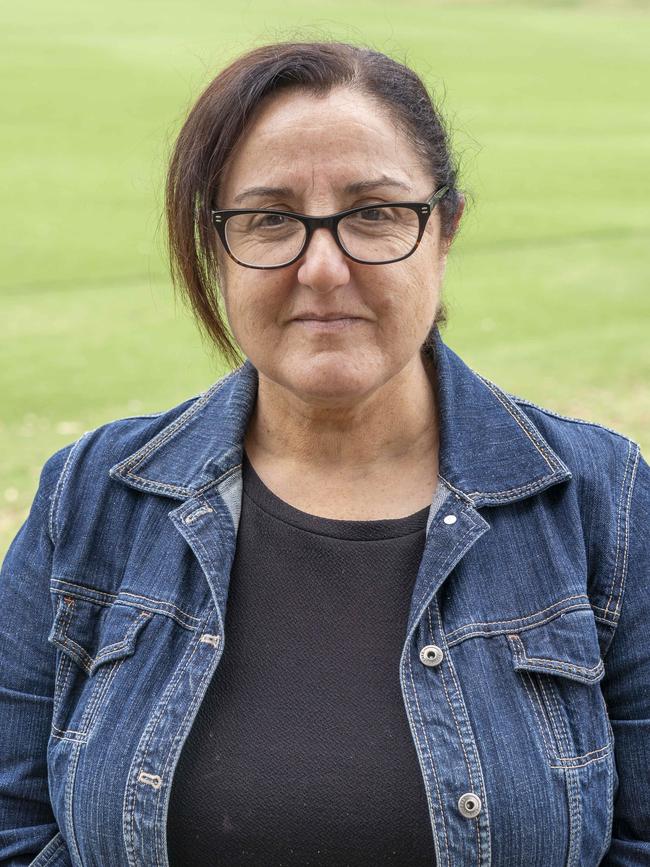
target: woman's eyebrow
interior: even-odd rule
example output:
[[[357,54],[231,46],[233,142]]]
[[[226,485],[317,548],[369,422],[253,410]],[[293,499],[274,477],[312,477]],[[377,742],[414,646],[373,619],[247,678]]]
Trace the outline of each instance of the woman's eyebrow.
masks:
[[[293,191],[288,187],[275,187],[258,186],[248,188],[236,196],[234,198],[233,202],[238,203],[249,197],[277,196],[284,197],[292,195]]]
[[[349,194],[357,194],[369,191],[378,187],[394,187],[405,190],[410,192],[412,188],[406,183],[397,179],[384,176],[377,178],[353,183],[346,186],[344,191]]]
[[[397,179],[384,176],[376,178],[350,183],[344,189],[345,194],[358,194],[367,192],[378,187],[393,187],[405,190],[411,192],[411,186]],[[287,197],[293,195],[293,190],[288,187],[255,186],[246,189],[233,198],[234,203],[239,203],[248,198],[269,196],[270,197]]]

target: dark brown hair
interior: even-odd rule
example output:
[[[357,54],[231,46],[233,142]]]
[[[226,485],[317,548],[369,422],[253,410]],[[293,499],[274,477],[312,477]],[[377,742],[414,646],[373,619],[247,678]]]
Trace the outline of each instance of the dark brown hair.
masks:
[[[337,86],[355,89],[379,101],[402,132],[407,135],[437,186],[448,185],[451,190],[439,204],[442,242],[451,243],[462,195],[457,187],[457,168],[450,150],[449,137],[443,121],[420,77],[409,67],[371,48],[338,42],[284,42],[259,47],[239,57],[212,80],[193,105],[177,137],[169,164],[165,194],[169,255],[173,285],[188,299],[201,328],[232,367],[241,363],[241,356],[221,313],[217,240],[209,211],[217,205],[221,174],[261,102],[269,95],[285,88],[301,88],[322,96]],[[440,304],[434,326],[447,320],[444,304]]]

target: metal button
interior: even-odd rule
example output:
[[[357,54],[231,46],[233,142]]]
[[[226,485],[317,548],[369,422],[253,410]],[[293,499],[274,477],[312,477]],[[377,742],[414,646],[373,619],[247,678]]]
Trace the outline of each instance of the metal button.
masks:
[[[443,658],[443,653],[439,646],[433,645],[427,645],[420,650],[420,659],[424,665],[432,667],[438,666],[441,662]]]
[[[472,818],[476,816],[480,813],[482,805],[481,800],[476,794],[471,792],[463,794],[459,799],[458,804],[459,810],[464,817],[468,818]]]
[[[456,515],[450,514],[445,516],[443,520],[445,524],[450,525],[456,523],[457,519]]]

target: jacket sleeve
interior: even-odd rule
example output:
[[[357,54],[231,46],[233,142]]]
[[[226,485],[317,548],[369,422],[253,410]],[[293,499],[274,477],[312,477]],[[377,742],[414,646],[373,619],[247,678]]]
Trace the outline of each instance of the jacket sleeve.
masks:
[[[627,557],[618,624],[604,659],[606,674],[601,684],[613,730],[618,788],[615,794],[611,845],[601,864],[607,867],[631,867],[635,865],[650,865],[650,467],[637,451],[638,462],[634,482],[626,501],[618,507],[629,510],[629,520],[623,523],[622,556]]]
[[[28,516],[10,546],[0,571],[0,865],[27,865],[58,832],[49,797],[46,755],[53,707],[55,647],[47,641],[54,614],[49,590],[53,549],[51,507],[71,445],[50,457],[42,469],[39,485]]]

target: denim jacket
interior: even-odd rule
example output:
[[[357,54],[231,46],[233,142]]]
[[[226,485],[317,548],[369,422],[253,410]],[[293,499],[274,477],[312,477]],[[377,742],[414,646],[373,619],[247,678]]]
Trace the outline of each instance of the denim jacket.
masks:
[[[395,667],[427,797],[433,839],[439,867],[650,865],[650,470],[634,442],[599,425],[563,417],[507,393],[469,368],[436,333],[432,344],[440,419],[439,483],[432,502],[401,655]],[[257,371],[249,360],[201,394],[163,413],[116,420],[87,433],[46,461],[31,511],[5,557],[0,584],[0,864],[101,867],[167,866],[166,819],[173,774],[183,745],[224,648],[224,622],[242,498],[242,441],[257,393]]]

